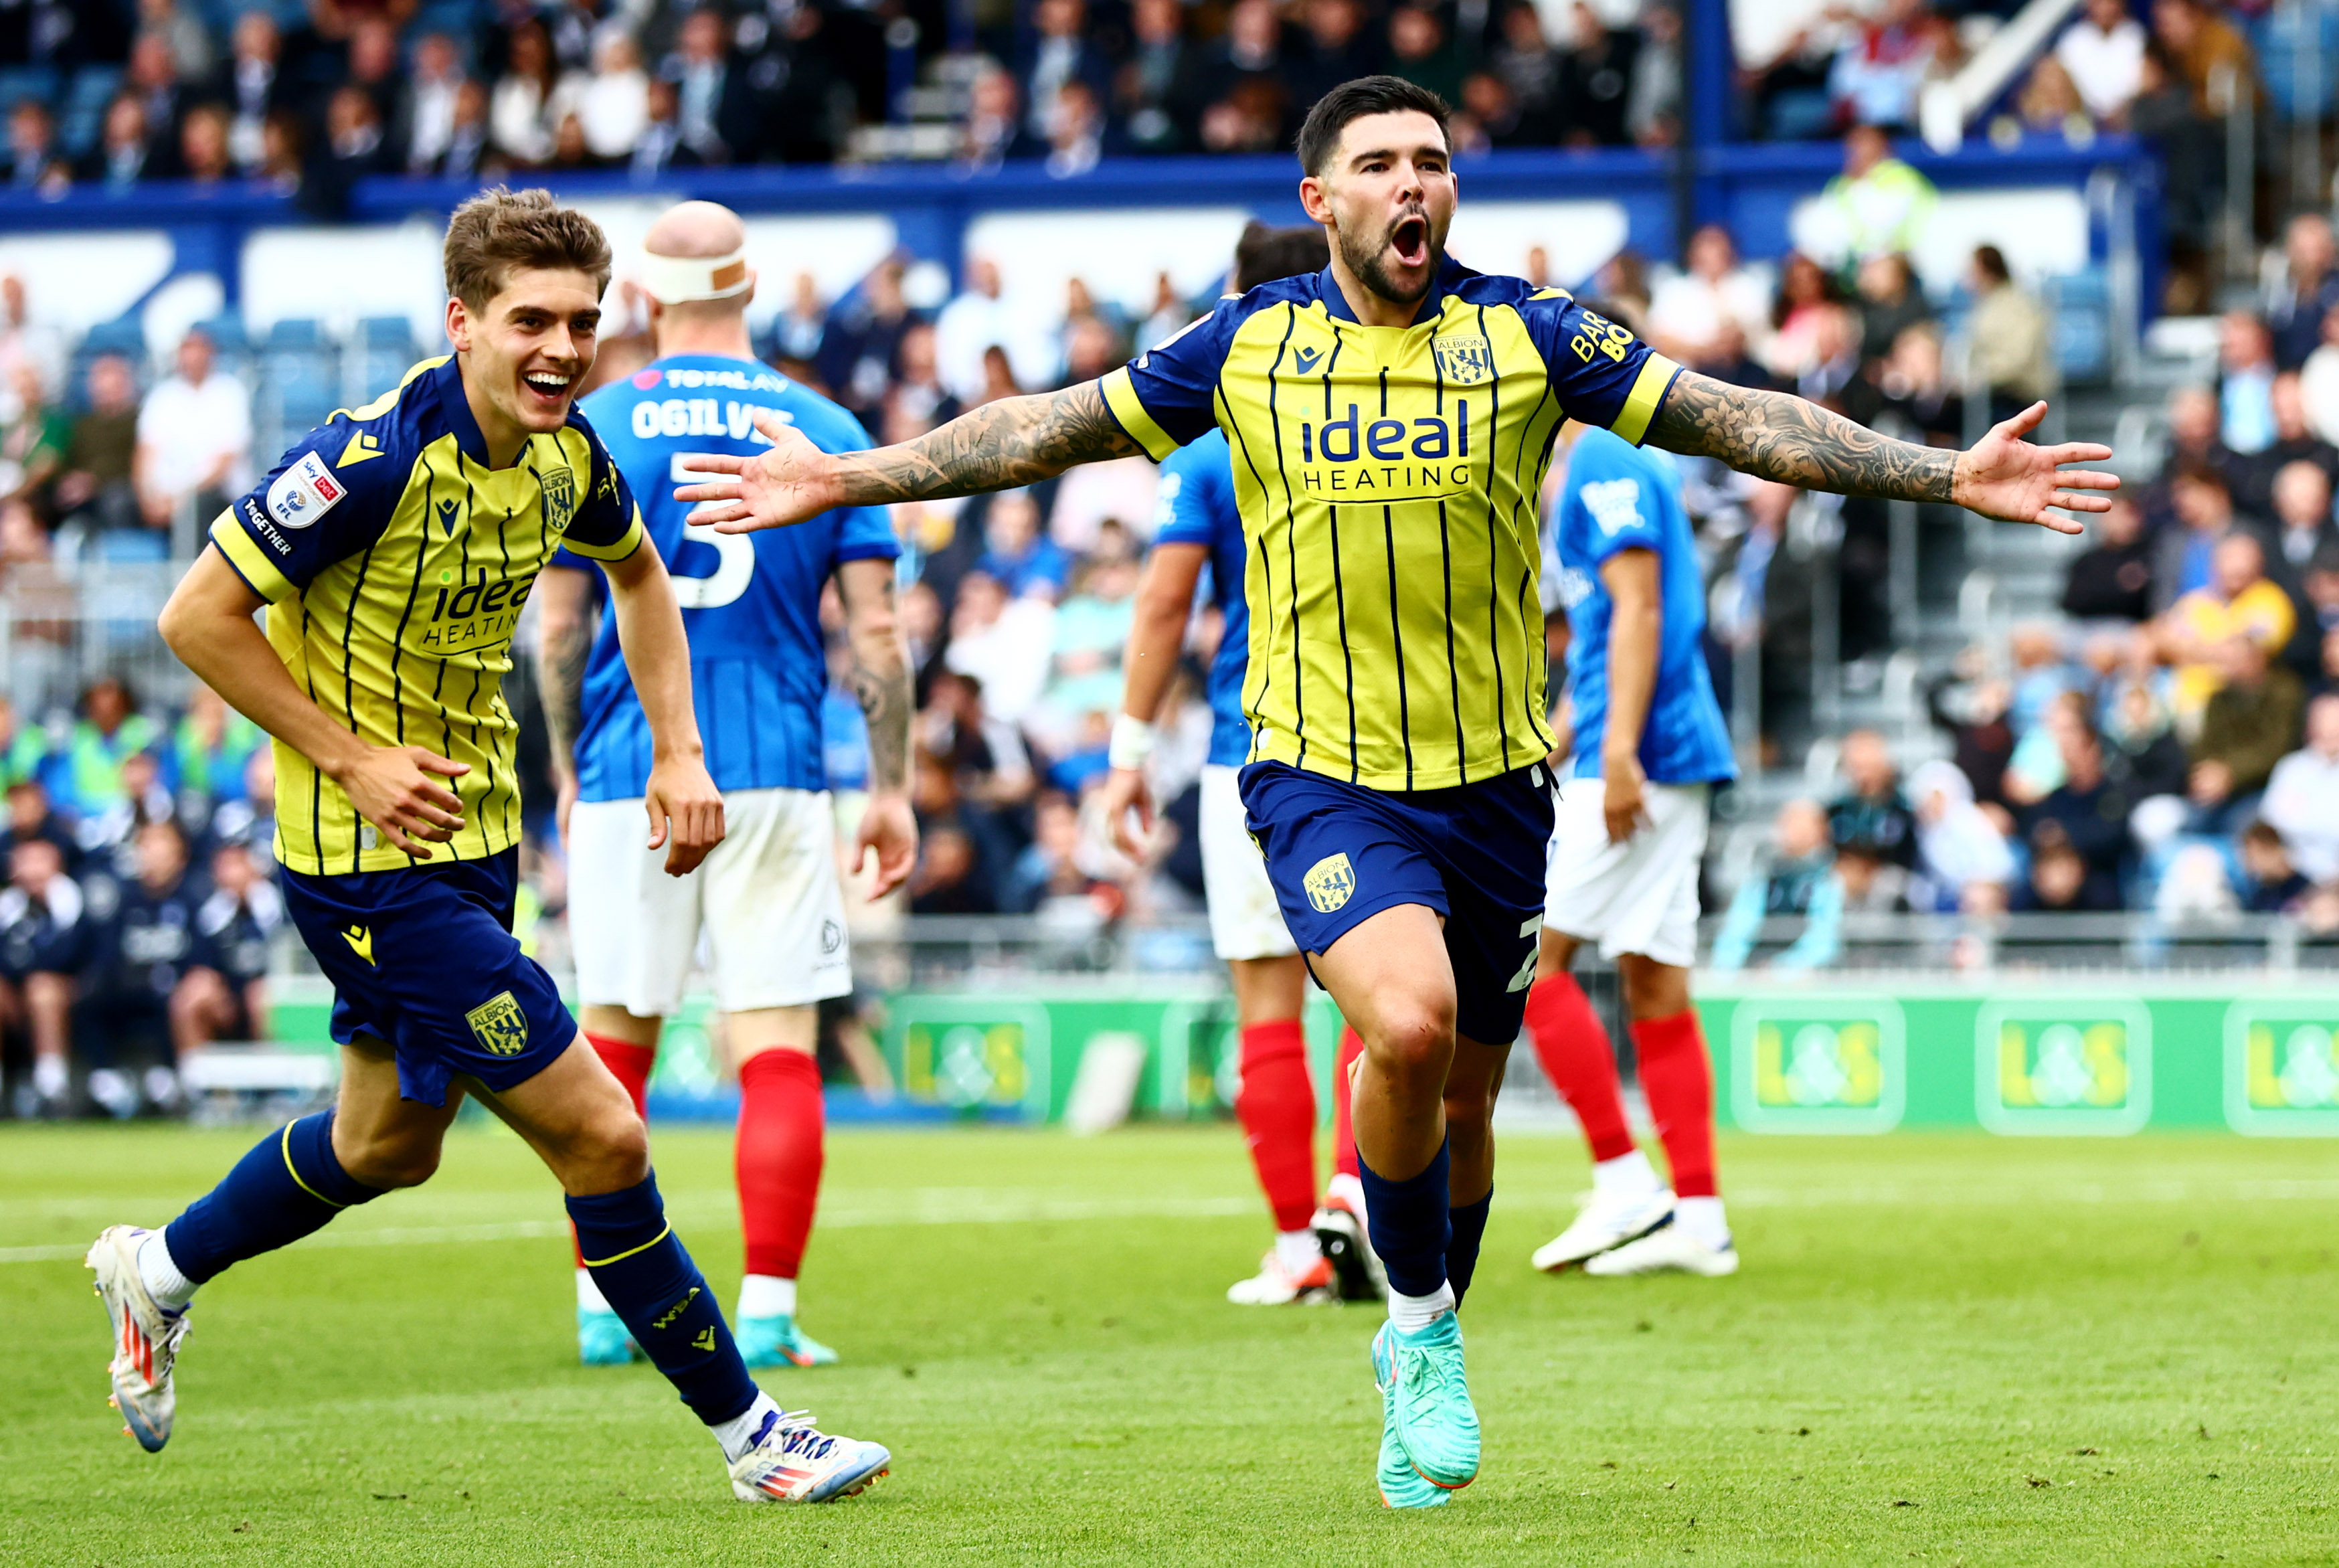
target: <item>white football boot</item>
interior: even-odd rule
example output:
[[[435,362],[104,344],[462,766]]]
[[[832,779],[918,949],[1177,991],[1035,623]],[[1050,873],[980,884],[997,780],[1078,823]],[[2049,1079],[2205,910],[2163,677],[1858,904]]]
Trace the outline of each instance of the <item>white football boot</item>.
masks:
[[[1568,1228],[1532,1254],[1532,1265],[1540,1271],[1557,1273],[1584,1263],[1590,1258],[1655,1233],[1673,1219],[1675,1199],[1673,1191],[1661,1187],[1647,1190],[1610,1195],[1594,1192]]]
[[[176,1412],[173,1374],[176,1356],[189,1331],[187,1309],[167,1315],[153,1301],[141,1277],[136,1256],[140,1243],[153,1232],[129,1225],[107,1228],[89,1249],[84,1261],[95,1273],[94,1289],[106,1307],[113,1332],[113,1352],[109,1366],[113,1404],[126,1422],[125,1430],[149,1453],[160,1452],[169,1439]]]
[[[1248,1306],[1317,1305],[1337,1303],[1336,1277],[1331,1262],[1319,1256],[1309,1268],[1295,1276],[1282,1263],[1272,1249],[1264,1256],[1258,1274],[1229,1287],[1226,1297],[1230,1304]]]
[[[775,1412],[767,1417],[755,1445],[729,1465],[734,1493],[739,1500],[754,1503],[818,1503],[855,1494],[889,1472],[891,1455],[882,1445],[820,1433],[814,1425],[810,1412]]]
[[[1712,1278],[1737,1273],[1740,1261],[1732,1242],[1726,1238],[1718,1248],[1691,1234],[1677,1222],[1589,1258],[1583,1266],[1587,1276],[1619,1277],[1667,1272],[1683,1272]]]

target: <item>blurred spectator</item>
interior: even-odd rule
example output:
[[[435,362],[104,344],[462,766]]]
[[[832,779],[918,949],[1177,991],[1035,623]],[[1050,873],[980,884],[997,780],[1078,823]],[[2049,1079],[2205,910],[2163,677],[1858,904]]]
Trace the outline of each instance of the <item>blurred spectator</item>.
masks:
[[[2272,399],[2275,370],[2271,337],[2264,322],[2247,311],[2232,311],[2222,317],[2220,337],[2220,435],[2225,445],[2235,453],[2247,455],[2262,451],[2276,439]]]
[[[1685,270],[1657,283],[1650,301],[1645,335],[1669,355],[1684,361],[1702,363],[1715,352],[1726,323],[1740,327],[1743,342],[1759,341],[1768,334],[1770,301],[1759,275],[1742,264],[1727,229],[1718,223],[1701,227],[1691,238]]]
[[[2302,904],[2314,884],[2294,863],[2292,854],[2282,833],[2263,818],[2251,821],[2240,834],[2239,850],[2245,883],[2242,908],[2254,913],[2292,913]]]
[[[143,1076],[144,1103],[155,1109],[173,1109],[180,1099],[176,1075],[170,1065],[183,1033],[180,1020],[191,993],[209,989],[210,981],[190,980],[202,961],[195,914],[205,893],[200,880],[190,875],[188,845],[175,823],[166,818],[145,823],[138,831],[132,847],[136,873],[119,884],[118,898],[103,932],[88,1006],[94,1031],[104,1036],[116,1062],[134,1054],[153,1061]],[[116,1118],[126,1118],[140,1109],[139,1092],[127,1074],[112,1065],[90,1074],[90,1094]]]
[[[123,92],[140,102],[149,156],[141,178],[175,178],[185,172],[178,155],[181,121],[192,101],[168,39],[148,32],[133,40]]]
[[[20,1089],[14,1112],[21,1119],[60,1116],[69,1109],[71,1014],[77,989],[75,977],[89,961],[92,933],[80,888],[65,873],[65,861],[56,843],[36,836],[15,839],[7,852],[8,884],[0,893],[0,1028],[26,1034],[34,1054],[33,1077]]]
[[[2180,843],[2171,856],[2153,893],[2153,912],[2162,920],[2178,922],[2198,920],[2221,921],[2237,912],[2239,905],[2230,882],[2226,854],[2221,846],[2204,842]]]
[[[1712,965],[1727,972],[1744,968],[1766,918],[1800,915],[1807,919],[1802,935],[1768,962],[1770,968],[1781,971],[1825,968],[1839,955],[1844,889],[1835,872],[1827,814],[1816,802],[1797,799],[1781,807],[1773,824],[1772,853],[1765,864],[1747,876],[1730,906],[1713,947]]]
[[[748,160],[757,150],[761,113],[748,71],[732,67],[726,19],[720,10],[708,7],[692,11],[683,18],[673,52],[663,61],[658,73],[676,92],[675,125],[681,144],[699,163],[716,164]]]
[[[218,1040],[264,1040],[271,1037],[268,980],[270,942],[285,919],[281,894],[261,873],[250,852],[241,843],[223,843],[210,857],[210,892],[196,910],[197,962],[173,1003],[173,1042],[183,1066],[191,1053]]]
[[[2180,732],[2190,733],[2232,666],[2223,646],[2237,636],[2251,641],[2264,658],[2275,656],[2289,643],[2295,625],[2295,612],[2288,595],[2265,576],[2265,548],[2254,535],[2235,532],[2219,540],[2214,550],[2211,582],[2182,597],[2166,616],[2163,635],[2177,669],[2174,704]]]
[[[2127,111],[2127,127],[2161,157],[2171,264],[2163,290],[2161,307],[2172,314],[2200,315],[2213,307],[2208,247],[2223,182],[2225,153],[2223,126],[2205,111],[2164,44],[2156,37],[2147,44],[2141,69],[2138,90]]]
[[[2266,651],[2253,637],[2236,633],[2216,646],[2222,681],[2208,700],[2191,754],[2194,760],[2188,795],[2196,808],[2191,831],[2220,834],[2229,833],[2252,812],[2276,764],[2293,749],[2298,738],[2304,695],[2298,678],[2285,667],[2270,665]]]
[[[1931,181],[1892,155],[1892,144],[1877,127],[1860,124],[1843,138],[1843,170],[1819,195],[1851,260],[1914,251],[1930,222],[1936,199]]]
[[[2285,232],[2283,277],[2267,291],[2266,320],[2272,332],[2275,361],[2280,370],[2298,370],[2321,342],[2324,318],[2339,304],[2339,248],[2328,216],[2306,212],[2292,219]]]
[[[994,493],[984,515],[984,550],[975,567],[996,580],[1010,597],[1037,597],[1052,602],[1063,593],[1072,564],[1064,550],[1041,532],[1039,508],[1030,489],[1019,488]]]
[[[155,724],[139,712],[135,699],[125,681],[109,674],[89,684],[79,702],[80,715],[72,727],[65,752],[50,759],[54,794],[73,812],[81,815],[102,811],[123,799],[123,765],[126,758],[154,746],[161,735]]]
[[[2090,546],[2071,559],[2059,605],[2066,614],[2082,619],[2116,619],[2142,623],[2153,614],[2152,550],[2144,538],[2142,512],[2126,495],[2115,495],[2110,509],[2096,519],[2089,530]]]
[[[1911,873],[1896,863],[1879,846],[1860,839],[1836,846],[1835,871],[1843,890],[1843,910],[1850,914],[1890,914],[1906,912],[1910,909]]]
[[[117,95],[105,109],[99,140],[83,158],[75,173],[78,180],[120,191],[143,179],[166,177],[167,161],[155,155],[158,138],[149,124],[143,101],[136,94],[126,91]]]
[[[2016,102],[2016,113],[2020,127],[2031,134],[2061,136],[2077,143],[2093,140],[2094,123],[2068,70],[2058,55],[2050,54],[2039,59],[2028,74]]]
[[[1860,263],[1857,273],[1858,305],[1863,351],[1870,359],[1880,359],[1896,351],[1904,331],[1933,322],[1934,311],[1919,286],[1908,256],[1897,252],[1869,256]]]
[[[977,873],[979,868],[974,841],[962,825],[944,822],[922,830],[919,859],[909,883],[910,908],[914,914],[986,914],[999,912],[999,902]]]
[[[0,429],[0,502],[22,501],[34,508],[37,516],[50,510],[50,485],[61,472],[71,440],[71,425],[61,410],[49,405],[41,372],[33,363],[20,361],[14,370],[14,412]]]
[[[2138,807],[2156,799],[2180,797],[2186,792],[2190,764],[2166,704],[2148,681],[2131,677],[2120,680],[2105,714],[2102,731],[2107,775],[2122,788],[2122,794]]]
[[[1097,91],[1082,78],[1066,82],[1059,91],[1049,139],[1049,151],[1043,165],[1051,178],[1071,178],[1091,172],[1102,158],[1105,122],[1103,106]]]
[[[1812,258],[1791,251],[1781,263],[1779,288],[1770,313],[1773,330],[1763,354],[1763,361],[1773,374],[1791,381],[1801,378],[1815,365],[1821,350],[1820,340],[1828,330],[1822,324],[1838,307],[1835,283]]]
[[[248,393],[239,380],[217,371],[215,348],[208,330],[199,327],[189,330],[177,350],[176,372],[148,392],[139,414],[134,468],[142,512],[149,527],[169,528],[178,508],[191,501],[198,521],[206,521],[251,484],[250,452],[252,438]]]
[[[2219,413],[2215,392],[2205,386],[2186,386],[2171,392],[2167,405],[2167,445],[2161,468],[2142,496],[2148,534],[2156,536],[2177,518],[2172,491],[2177,475],[2205,466],[2223,475],[2235,460],[2219,438]]]
[[[1883,857],[1902,867],[1914,866],[1917,853],[1914,816],[1900,787],[1898,770],[1883,736],[1870,729],[1859,729],[1844,736],[1840,767],[1849,787],[1827,807],[1831,839],[1839,850],[1854,842],[1867,844]]]
[[[71,173],[56,142],[54,116],[38,98],[27,96],[17,99],[9,113],[9,187],[19,192],[30,191],[50,199],[62,194],[70,183]]]
[[[229,142],[230,119],[226,110],[219,104],[207,103],[193,105],[182,119],[180,134],[181,173],[186,178],[199,184],[214,184],[234,173]]]
[[[2239,518],[2235,514],[2226,480],[2222,473],[2206,464],[2197,463],[2178,469],[2168,486],[2172,514],[2178,527],[2164,529],[2155,548],[2154,577],[2156,599],[2172,605],[2185,595],[2206,587],[2213,579],[2215,553],[2219,543],[2234,533],[2255,534],[2261,527],[2255,518]]]
[[[1004,349],[1017,382],[1037,386],[1050,379],[1051,354],[1041,331],[1003,298],[1002,275],[996,259],[978,254],[968,262],[965,289],[940,311],[935,322],[937,366],[943,382],[962,403],[972,407],[986,400],[988,382],[984,363],[985,351],[995,345]]]
[[[60,513],[71,516],[87,509],[97,526],[113,528],[133,526],[138,519],[133,478],[140,416],[136,385],[128,358],[115,353],[104,353],[92,360],[87,373],[87,410],[74,422],[62,473],[54,491]]]
[[[14,703],[0,697],[0,784],[11,790],[22,782],[36,779],[49,751],[47,734],[38,726],[20,725]]]
[[[159,753],[153,749],[131,752],[120,760],[118,797],[102,807],[84,813],[76,826],[77,840],[85,855],[99,861],[111,861],[121,875],[133,874],[136,834],[148,823],[177,821],[177,804],[163,779]]]
[[[615,160],[630,154],[646,124],[648,77],[633,37],[623,29],[604,30],[594,47],[592,71],[565,78],[553,94],[549,113],[557,124],[571,113],[577,117],[587,153],[596,160]]]
[[[488,88],[477,79],[463,77],[455,85],[446,143],[436,159],[414,172],[460,182],[483,179],[491,152],[490,104]]]
[[[969,573],[960,583],[951,620],[951,642],[945,659],[947,667],[980,681],[988,713],[1011,725],[1018,723],[1038,696],[1046,677],[1055,609],[1047,596],[1009,596],[995,577],[980,570]]]
[[[1627,106],[1626,129],[1633,143],[1644,146],[1668,146],[1678,141],[1683,88],[1682,18],[1674,5],[1654,1],[1641,7],[1639,41],[1634,54],[1631,93]]]
[[[169,48],[176,77],[188,82],[200,81],[211,74],[215,56],[212,36],[203,18],[190,9],[182,9],[175,0],[138,0],[134,9],[140,32],[159,38]]]
[[[2102,740],[2087,714],[2085,702],[2075,695],[2054,705],[2045,723],[2059,754],[2062,781],[2023,814],[2023,825],[2036,853],[2046,828],[2084,859],[2088,877],[2097,884],[2083,907],[2119,908],[2119,878],[2129,846],[2127,822],[2134,802],[2107,771]]]
[[[1283,74],[1289,87],[1293,113],[1301,113],[1328,91],[1343,83],[1384,69],[1383,51],[1366,29],[1363,9],[1357,0],[1304,0],[1298,8],[1305,36],[1298,48],[1285,54]],[[1620,114],[1623,87],[1620,80],[1615,92]]]
[[[1204,49],[1186,37],[1184,9],[1179,0],[1136,0],[1130,9],[1134,46],[1115,74],[1112,106],[1134,152],[1160,153],[1183,150],[1200,104],[1193,96],[1200,90],[1195,77],[1202,64]]]
[[[2231,25],[2210,0],[2153,0],[2151,14],[2154,35],[2168,53],[2169,59],[2194,96],[2196,111],[2205,116],[2220,115],[2226,107],[2212,95],[2221,67],[2231,68],[2244,90],[2262,98],[2253,51],[2240,31]]]
[[[2029,875],[2015,893],[2009,907],[2022,912],[2114,912],[2121,907],[2116,878],[2093,868],[2057,822],[2043,823],[2031,835]]]
[[[1462,63],[1458,51],[1453,46],[1436,13],[1419,5],[1402,4],[1390,10],[1387,23],[1388,72],[1429,90],[1451,104],[1461,102]]]
[[[245,773],[252,754],[265,743],[265,735],[250,719],[233,710],[211,688],[199,683],[190,692],[186,709],[170,740],[170,775],[177,791],[204,803],[206,818],[209,804],[243,797]]]
[[[262,130],[262,160],[252,176],[277,194],[297,199],[307,178],[307,135],[300,117],[288,109],[271,113]],[[459,163],[453,149],[439,172],[452,177],[478,165]],[[484,116],[484,90],[467,83],[466,93],[479,91],[479,115]]]
[[[2295,605],[2303,600],[2304,579],[2312,563],[2339,547],[2339,529],[2334,529],[2332,519],[2333,487],[2324,471],[2313,462],[2302,460],[2286,465],[2276,477],[2274,494],[2275,545],[2267,561],[2271,577],[2293,597]]]
[[[1491,64],[1508,90],[1519,140],[1529,144],[1552,144],[1559,141],[1563,55],[1550,44],[1539,8],[1526,0],[1515,0],[1501,12],[1500,42],[1491,54]]]
[[[1572,10],[1573,46],[1561,60],[1561,97],[1564,122],[1563,143],[1574,146],[1623,146],[1633,141],[1629,120],[1639,35],[1632,31],[1608,26],[1590,4],[1577,0]]]
[[[318,218],[336,221],[346,218],[350,192],[358,181],[382,170],[386,156],[380,112],[373,96],[352,82],[334,90],[327,103],[323,140],[303,171],[302,206]]]
[[[281,38],[274,18],[264,9],[252,8],[238,15],[232,35],[232,54],[222,84],[232,113],[230,134],[231,151],[238,165],[249,173],[259,168],[264,158],[263,132],[270,115],[293,108],[293,84],[281,73]]]
[[[552,125],[549,113],[557,81],[548,37],[541,23],[531,17],[519,23],[509,34],[505,72],[496,84],[491,98],[490,122],[494,144],[503,153],[522,165],[538,163],[549,158],[553,150]]]
[[[1965,680],[1954,673],[1934,681],[1927,692],[1928,715],[1933,724],[1951,734],[1954,748],[1954,764],[1967,781],[1973,798],[1992,802],[1999,800],[2004,774],[2016,743],[2008,715],[2012,688],[2004,679]]]
[[[2120,122],[2141,86],[2146,43],[2145,28],[2130,13],[2128,0],[2087,0],[2082,16],[2067,30],[2055,45],[2055,56],[2063,65],[2087,112],[2100,122]]]
[[[1989,390],[1992,421],[2005,419],[2048,395],[2054,380],[2048,326],[2043,306],[2012,281],[2004,255],[1995,245],[1981,245],[1973,253],[1968,281],[1976,297],[1967,329],[1973,377]]]
[[[458,101],[466,81],[454,41],[443,32],[426,34],[417,44],[389,134],[390,159],[398,166],[414,173],[432,171],[446,156],[456,135]]]
[[[1887,0],[1859,25],[1836,55],[1828,84],[1839,122],[1890,128],[1908,128],[1915,123],[1919,91],[1934,62],[1935,38],[1924,0]]]
[[[2304,745],[2275,764],[2261,802],[2261,814],[2285,838],[2300,869],[2318,883],[2339,879],[2339,695],[2327,692],[2315,696],[2306,709]]]
[[[894,368],[898,344],[914,320],[901,290],[904,268],[900,257],[887,257],[864,277],[856,291],[828,313],[816,359],[822,379],[834,397],[870,427],[879,423],[887,386]]]
[[[2275,481],[2279,472],[2293,463],[2308,462],[2320,471],[2327,488],[2339,485],[2339,449],[2315,434],[2309,423],[2300,375],[2286,371],[2275,376],[2269,391],[2274,439],[2257,453],[2232,458],[2227,467],[2235,508],[2260,519],[2273,516]]]
[[[1021,94],[1013,76],[992,64],[978,70],[970,90],[971,105],[964,131],[962,162],[976,171],[994,170],[1005,160],[1036,157],[1046,143],[1025,130],[1021,111]]]
[[[1971,784],[1964,772],[1953,764],[1936,760],[1922,764],[1912,773],[1910,784],[1919,876],[1910,892],[1912,907],[1938,912],[1985,912],[2003,906],[2016,870],[2012,854],[1996,823],[1975,803]]]
[[[1078,81],[1087,87],[1091,109],[1103,102],[1110,84],[1110,64],[1101,49],[1089,35],[1085,0],[1038,0],[1030,14],[1033,35],[1019,67],[1026,133],[1036,141],[1045,143],[1054,139],[1065,107],[1061,97],[1066,84]]]

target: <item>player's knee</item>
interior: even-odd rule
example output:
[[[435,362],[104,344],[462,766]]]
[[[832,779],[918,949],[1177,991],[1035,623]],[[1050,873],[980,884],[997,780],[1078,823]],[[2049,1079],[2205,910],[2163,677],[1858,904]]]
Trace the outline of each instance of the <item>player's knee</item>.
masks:
[[[1453,1007],[1425,1000],[1405,1001],[1381,1009],[1377,1027],[1367,1040],[1367,1047],[1394,1070],[1403,1075],[1433,1074],[1442,1077],[1451,1060],[1454,1048],[1455,1024]]]
[[[439,1168],[442,1150],[439,1139],[393,1135],[365,1139],[350,1150],[338,1150],[344,1171],[355,1180],[375,1188],[392,1189],[417,1187],[428,1181]]]
[[[1491,1132],[1495,1097],[1495,1087],[1489,1083],[1466,1086],[1449,1085],[1444,1100],[1446,1121],[1451,1134],[1457,1139],[1482,1137]]]
[[[640,1182],[648,1171],[648,1140],[646,1123],[626,1105],[594,1117],[582,1128],[568,1149],[568,1175],[591,1182],[593,1190],[612,1191]]]

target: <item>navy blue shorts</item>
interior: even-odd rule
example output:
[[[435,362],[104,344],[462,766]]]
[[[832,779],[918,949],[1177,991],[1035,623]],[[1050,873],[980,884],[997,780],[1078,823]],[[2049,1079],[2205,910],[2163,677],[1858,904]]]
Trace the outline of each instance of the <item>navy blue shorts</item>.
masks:
[[[460,1073],[498,1092],[534,1077],[563,1054],[578,1028],[547,972],[523,952],[511,932],[518,880],[516,850],[482,861],[432,860],[409,869],[318,876],[283,870],[284,902],[303,940],[337,991],[331,1031],[344,1045],[365,1034],[394,1048],[402,1099],[443,1106],[450,1078]]]
[[[1400,792],[1369,789],[1270,761],[1246,765],[1238,777],[1248,830],[1264,854],[1268,876],[1293,938],[1304,953],[1319,954],[1367,917],[1399,904],[1422,904],[1446,917],[1445,940],[1457,983],[1457,1032],[1482,1043],[1504,1045],[1516,1039],[1534,972],[1545,902],[1545,856],[1554,822],[1551,781],[1542,764],[1447,789]]]

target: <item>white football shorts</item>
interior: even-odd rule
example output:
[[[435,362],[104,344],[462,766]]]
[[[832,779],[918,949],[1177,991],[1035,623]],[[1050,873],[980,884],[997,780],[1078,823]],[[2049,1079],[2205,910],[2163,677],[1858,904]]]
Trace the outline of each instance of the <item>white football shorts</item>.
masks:
[[[1200,772],[1198,815],[1206,898],[1214,952],[1222,962],[1294,955],[1298,952],[1283,918],[1260,852],[1247,830],[1245,810],[1239,795],[1236,766],[1207,764]]]
[[[1591,943],[1609,961],[1629,952],[1676,967],[1690,968],[1695,960],[1699,871],[1707,839],[1711,785],[1646,785],[1646,823],[1623,845],[1609,842],[1604,813],[1606,785],[1600,778],[1577,778],[1560,785],[1547,863],[1545,928]]]
[[[726,837],[687,877],[670,877],[662,870],[666,852],[647,850],[648,822],[641,799],[576,804],[570,818],[569,923],[581,1003],[619,1006],[639,1017],[667,1017],[678,1011],[703,927],[707,936],[717,1006],[727,1012],[804,1005],[851,991],[850,952],[834,851],[835,831],[830,796],[824,792],[760,788],[725,794]]]

